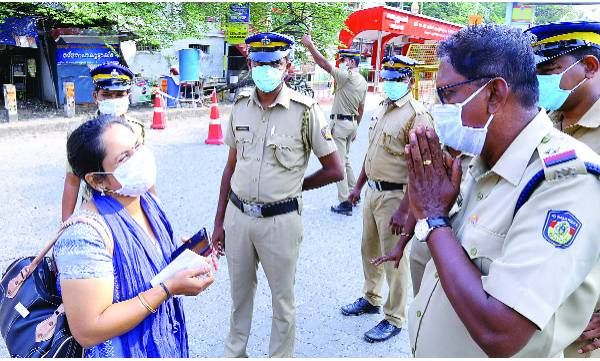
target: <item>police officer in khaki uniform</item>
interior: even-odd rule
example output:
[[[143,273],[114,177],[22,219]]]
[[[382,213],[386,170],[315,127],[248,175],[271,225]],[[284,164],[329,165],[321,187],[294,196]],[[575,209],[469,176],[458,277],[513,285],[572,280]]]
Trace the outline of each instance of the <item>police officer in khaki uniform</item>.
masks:
[[[535,26],[526,31],[532,35],[532,44],[536,57],[538,76],[540,87],[540,105],[548,110],[556,128],[572,136],[592,148],[596,153],[600,153],[600,61],[600,22],[564,22]],[[600,357],[600,340],[600,299],[592,318],[581,339],[569,346],[565,351],[565,357]]]
[[[339,49],[338,56],[341,60],[339,68],[333,67],[317,49],[313,43],[310,35],[304,35],[301,40],[310,52],[317,64],[326,71],[331,74],[335,81],[334,100],[330,116],[331,131],[345,170],[345,179],[337,183],[339,205],[330,207],[332,212],[352,216],[352,205],[348,202],[349,190],[353,189],[356,184],[356,179],[349,159],[350,145],[355,140],[357,129],[362,118],[367,90],[367,82],[358,70],[360,59],[360,51],[353,49]]]
[[[131,86],[131,82],[134,76],[133,72],[127,67],[117,63],[106,63],[91,69],[90,75],[95,86],[95,90],[92,95],[94,100],[98,106],[97,116],[101,114],[110,114],[123,117],[131,126],[134,132],[140,136],[142,143],[145,139],[144,124],[131,117],[126,115],[129,105],[129,94]],[[70,166],[67,161],[62,202],[62,220],[64,221],[72,215],[76,207],[80,186],[80,179],[74,175]],[[90,194],[84,191],[83,195],[83,199],[88,199]],[[155,193],[154,185],[149,191]]]
[[[301,191],[320,187],[342,179],[343,171],[328,125],[319,107],[314,100],[290,89],[281,81],[291,64],[289,58],[294,43],[292,39],[280,34],[267,32],[253,35],[246,39],[249,49],[249,65],[256,89],[238,96],[226,126],[225,142],[230,148],[228,160],[223,173],[213,238],[217,251],[226,255],[230,279],[232,302],[230,328],[225,347],[225,357],[247,357],[246,348],[251,327],[253,304],[257,281],[256,270],[260,261],[265,272],[272,293],[273,313],[269,354],[273,357],[293,357],[295,329],[294,285],[297,259],[303,232],[301,215],[302,203]],[[311,151],[319,158],[322,168],[310,176],[304,177]]]
[[[414,229],[416,224],[416,220],[410,211],[409,202],[410,201],[407,192],[405,195],[400,206],[401,211],[398,218],[401,223],[395,233],[400,234],[400,238],[394,249],[389,253],[373,260],[372,264],[378,266],[386,262],[394,262],[395,268],[398,268],[401,260],[404,255],[404,250],[410,241],[409,266],[412,286],[414,295],[418,294],[426,264],[431,258],[431,254],[428,247],[425,243],[414,240]],[[452,156],[459,159],[463,178],[468,174],[468,168],[473,156],[458,152],[448,147],[444,148]],[[460,209],[459,200],[451,209],[448,216],[451,217]]]
[[[341,310],[344,315],[359,315],[365,313],[378,313],[382,302],[382,289],[384,278],[384,270],[371,264],[371,260],[391,251],[397,243],[398,235],[392,230],[395,222],[394,216],[398,211],[407,184],[407,171],[403,155],[409,131],[419,125],[432,126],[432,118],[422,105],[413,98],[410,91],[414,83],[413,73],[410,67],[416,65],[416,61],[404,56],[394,55],[383,59],[383,87],[386,98],[375,113],[369,125],[369,146],[357,184],[348,198],[349,203],[355,203],[359,196],[364,185],[368,183],[363,210],[363,230],[361,251],[362,255],[364,278],[363,296],[351,304],[343,306]],[[389,287],[389,293],[384,305],[384,319],[363,335],[368,342],[384,341],[398,334],[404,321],[407,296],[408,274],[408,263],[405,257],[397,269],[390,263],[385,266],[385,278]]]
[[[466,27],[439,44],[438,55],[441,60],[436,83],[442,103],[432,109],[439,138],[433,130],[419,128],[409,136],[410,144],[405,150],[409,173],[409,192],[411,211],[418,220],[415,230],[415,238],[428,244],[433,259],[427,263],[420,289],[409,309],[408,322],[412,350],[416,357],[465,357],[502,356],[543,357],[562,356],[564,349],[579,336],[589,321],[600,292],[600,249],[595,226],[600,208],[599,156],[582,143],[554,129],[545,112],[537,108],[537,85],[533,53],[526,36],[516,29],[493,24]],[[459,151],[476,155],[462,184],[459,161],[441,153],[440,142]],[[461,204],[458,213],[448,220],[448,212],[455,202]]]

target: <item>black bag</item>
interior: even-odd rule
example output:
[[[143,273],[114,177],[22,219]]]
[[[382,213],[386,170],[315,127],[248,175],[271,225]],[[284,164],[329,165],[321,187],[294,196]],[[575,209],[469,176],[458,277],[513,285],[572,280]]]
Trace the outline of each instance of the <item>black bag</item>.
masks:
[[[79,358],[84,356],[84,351],[71,334],[68,325],[63,305],[56,286],[56,273],[52,259],[45,256],[52,248],[57,240],[68,227],[76,223],[85,223],[90,225],[102,235],[108,235],[105,227],[98,221],[90,217],[82,216],[76,216],[63,223],[54,239],[46,246],[38,256],[21,258],[12,263],[4,273],[0,282],[0,289],[2,297],[0,301],[0,332],[12,357],[36,358],[40,357]]]

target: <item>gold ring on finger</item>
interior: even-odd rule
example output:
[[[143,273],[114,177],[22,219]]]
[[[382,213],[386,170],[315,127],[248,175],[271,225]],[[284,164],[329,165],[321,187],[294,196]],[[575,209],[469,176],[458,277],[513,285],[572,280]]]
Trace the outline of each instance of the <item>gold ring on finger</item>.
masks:
[[[432,160],[427,159],[423,161],[423,165],[428,166],[432,164]]]

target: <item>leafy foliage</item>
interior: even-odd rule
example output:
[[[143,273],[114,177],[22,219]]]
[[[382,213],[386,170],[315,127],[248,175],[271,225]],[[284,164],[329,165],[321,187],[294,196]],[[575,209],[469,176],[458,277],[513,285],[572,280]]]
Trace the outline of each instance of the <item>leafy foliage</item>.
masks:
[[[142,43],[166,46],[174,40],[183,38],[196,37],[202,38],[210,28],[225,30],[230,3],[220,2],[139,2],[132,3],[120,2],[37,2],[33,3],[13,2],[0,5],[0,18],[31,16],[44,20],[48,28],[65,27],[92,27],[104,33],[120,31],[134,33],[139,37],[138,41]],[[303,3],[281,2],[252,2],[250,6],[250,28],[252,32],[271,30],[289,34],[298,37],[310,28],[316,45],[322,49],[336,44],[339,31],[344,25],[344,21],[350,11],[345,3]]]

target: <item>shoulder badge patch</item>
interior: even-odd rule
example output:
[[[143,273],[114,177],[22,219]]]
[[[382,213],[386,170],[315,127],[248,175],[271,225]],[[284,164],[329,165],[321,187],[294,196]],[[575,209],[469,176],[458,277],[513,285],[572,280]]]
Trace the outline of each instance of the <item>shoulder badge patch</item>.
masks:
[[[582,224],[571,212],[562,210],[550,210],[547,215],[542,233],[543,237],[551,244],[558,248],[567,248],[571,246],[581,228]]]
[[[326,125],[322,127],[320,131],[322,136],[324,139],[329,141],[333,139],[330,127],[327,125]]]

